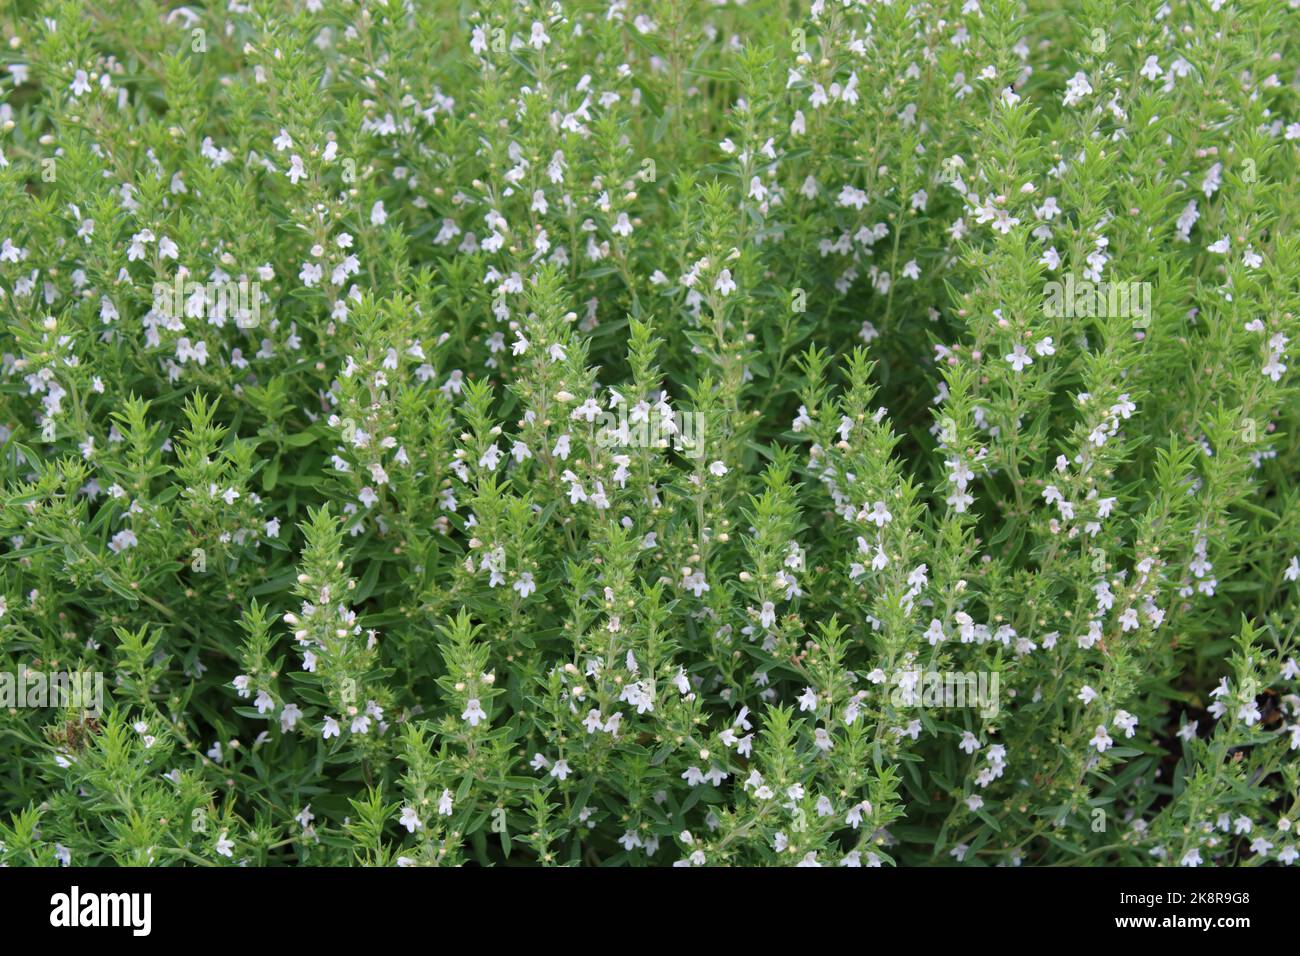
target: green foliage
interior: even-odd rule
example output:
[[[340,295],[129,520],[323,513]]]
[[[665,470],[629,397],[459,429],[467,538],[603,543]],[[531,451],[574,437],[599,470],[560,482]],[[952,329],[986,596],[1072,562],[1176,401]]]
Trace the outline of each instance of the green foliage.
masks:
[[[276,0],[175,8],[140,0],[16,0],[0,12],[0,769],[0,864],[555,865],[1259,864],[1300,858],[1299,444],[1294,342],[1300,334],[1297,13],[1270,0],[1022,0],[778,3]],[[31,675],[102,674],[103,710],[28,696]]]

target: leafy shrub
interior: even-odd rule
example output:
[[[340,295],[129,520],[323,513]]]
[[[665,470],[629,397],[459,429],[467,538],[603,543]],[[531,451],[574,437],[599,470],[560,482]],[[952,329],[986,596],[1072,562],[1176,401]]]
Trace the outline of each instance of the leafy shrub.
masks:
[[[1299,853],[1297,396],[1293,372],[1300,273],[1296,3],[1147,0],[748,3],[266,0],[172,9],[153,0],[19,1],[7,12],[0,97],[1,691],[0,860],[12,864],[805,864],[1292,863]],[[104,675],[102,713],[43,684],[63,673]]]

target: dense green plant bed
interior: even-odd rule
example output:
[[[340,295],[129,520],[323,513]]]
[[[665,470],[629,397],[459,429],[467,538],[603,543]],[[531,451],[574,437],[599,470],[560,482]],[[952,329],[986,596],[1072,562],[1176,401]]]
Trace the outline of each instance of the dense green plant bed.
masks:
[[[1296,347],[1300,334],[1300,9],[1280,0],[839,2],[253,0],[173,8],[148,0],[16,1],[0,20],[0,863],[22,864],[739,865],[1292,864],[1300,854],[1300,709],[1296,611],[1300,583]]]

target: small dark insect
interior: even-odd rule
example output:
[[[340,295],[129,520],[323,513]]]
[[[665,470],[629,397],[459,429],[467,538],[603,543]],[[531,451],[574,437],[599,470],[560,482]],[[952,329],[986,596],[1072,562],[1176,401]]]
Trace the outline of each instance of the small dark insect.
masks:
[[[1260,693],[1257,699],[1261,714],[1260,726],[1271,727],[1282,721],[1284,716],[1281,705],[1280,695],[1276,690],[1269,688]]]

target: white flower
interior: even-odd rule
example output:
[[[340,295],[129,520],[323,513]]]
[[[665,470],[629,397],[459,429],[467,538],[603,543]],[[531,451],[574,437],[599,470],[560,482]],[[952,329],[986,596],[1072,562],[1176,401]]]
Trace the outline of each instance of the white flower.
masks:
[[[1300,579],[1300,556],[1292,556],[1288,565],[1283,573],[1285,580],[1293,582]]]
[[[476,727],[479,723],[488,717],[481,706],[480,700],[476,698],[470,698],[467,702],[465,709],[461,714],[461,718],[469,723],[471,727]]]
[[[405,806],[402,810],[399,823],[407,828],[408,832],[413,833],[418,829],[424,827],[415,809],[409,806]]]
[[[1066,83],[1066,93],[1063,100],[1064,106],[1071,106],[1077,104],[1084,97],[1092,93],[1093,89],[1085,73],[1079,71]]]
[[[280,715],[280,723],[282,732],[288,733],[293,730],[297,723],[303,715],[302,711],[296,703],[288,703],[283,708]]]
[[[81,95],[88,92],[92,89],[87,72],[81,68],[75,71],[73,82],[70,87],[73,98],[77,98]]]
[[[143,229],[131,237],[127,252],[127,261],[135,261],[144,258],[146,254],[145,247],[148,243],[155,241],[155,237],[151,230]]]
[[[1093,737],[1088,743],[1097,749],[1098,753],[1103,753],[1113,745],[1113,741],[1108,734],[1104,725],[1099,725]]]
[[[872,506],[870,511],[864,514],[859,513],[859,517],[875,524],[878,528],[882,528],[892,520],[892,515],[883,501],[876,501]]]
[[[935,646],[942,642],[946,639],[942,624],[938,619],[932,619],[924,635],[923,635],[932,646]]]
[[[135,534],[129,529],[124,529],[113,536],[109,544],[109,548],[115,554],[119,554],[126,550],[138,546],[138,540]]]
[[[1028,366],[1034,364],[1033,358],[1029,356],[1027,350],[1023,344],[1018,343],[1013,346],[1012,352],[1004,356],[1005,361],[1012,365],[1014,371],[1018,373]]]

